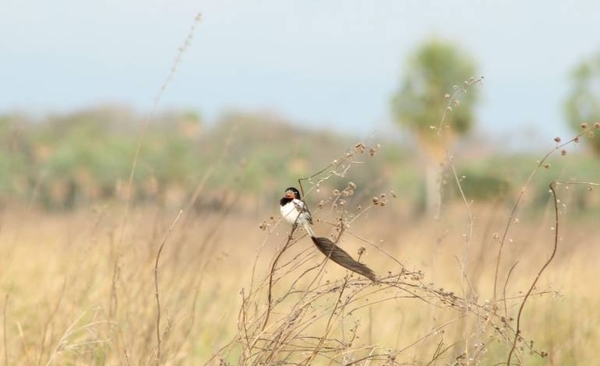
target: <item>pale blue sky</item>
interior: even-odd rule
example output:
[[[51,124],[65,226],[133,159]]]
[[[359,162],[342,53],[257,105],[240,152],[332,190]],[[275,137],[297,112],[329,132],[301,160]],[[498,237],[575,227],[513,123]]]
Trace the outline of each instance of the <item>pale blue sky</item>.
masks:
[[[567,76],[570,69],[585,57],[600,50],[600,4],[597,0],[551,1],[446,1],[356,0],[304,1],[267,0],[171,1],[114,0],[92,1],[68,0],[3,0],[0,9],[0,111],[63,112],[100,103],[117,103],[129,105],[144,113],[150,109],[155,95],[167,74],[196,13],[203,13],[193,41],[160,104],[161,109],[183,107],[196,109],[213,122],[227,108],[264,109],[278,112],[294,121],[316,126],[326,124],[362,135],[385,130],[390,126],[389,103],[390,95],[398,84],[406,57],[413,48],[429,36],[438,36],[457,42],[478,60],[485,82],[481,87],[483,98],[479,113],[479,133],[498,139],[507,137],[517,145],[547,143],[551,146],[554,135],[569,135],[563,121],[561,105],[568,88]]]

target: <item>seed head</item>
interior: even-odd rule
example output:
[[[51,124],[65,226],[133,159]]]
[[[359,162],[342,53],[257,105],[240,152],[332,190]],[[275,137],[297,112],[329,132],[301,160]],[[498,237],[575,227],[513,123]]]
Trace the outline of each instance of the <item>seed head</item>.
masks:
[[[560,143],[561,142],[561,138],[558,136],[554,138],[554,140],[556,143]]]
[[[588,128],[588,124],[587,123],[583,123],[579,126],[583,129],[587,129]]]
[[[359,153],[363,153],[366,147],[365,143],[361,142],[359,143],[355,146],[355,148]]]

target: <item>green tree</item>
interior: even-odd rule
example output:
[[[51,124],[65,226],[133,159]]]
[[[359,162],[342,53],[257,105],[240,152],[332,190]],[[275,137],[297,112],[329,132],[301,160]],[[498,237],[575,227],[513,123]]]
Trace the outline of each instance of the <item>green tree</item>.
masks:
[[[600,52],[576,66],[571,72],[570,78],[571,84],[571,89],[564,104],[564,111],[569,125],[577,132],[581,131],[581,124],[586,123],[590,124],[595,122],[600,121]],[[588,140],[592,149],[596,155],[600,156],[600,138],[596,137]]]
[[[439,165],[445,158],[447,150],[457,137],[465,135],[471,130],[475,120],[474,106],[478,100],[478,89],[466,89],[464,82],[470,85],[477,70],[475,60],[453,43],[434,38],[421,44],[409,59],[399,88],[392,97],[392,111],[397,124],[412,133],[423,150],[427,158],[426,179],[424,202],[427,209],[431,210],[435,205],[433,198],[438,191]],[[457,92],[465,91],[457,100],[450,97]],[[444,127],[439,129],[431,126]]]

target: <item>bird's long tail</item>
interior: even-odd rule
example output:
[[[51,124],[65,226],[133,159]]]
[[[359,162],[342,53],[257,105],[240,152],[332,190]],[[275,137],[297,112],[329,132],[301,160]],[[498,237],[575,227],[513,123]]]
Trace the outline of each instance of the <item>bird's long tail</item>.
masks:
[[[375,273],[365,265],[355,260],[346,252],[335,244],[330,239],[323,237],[316,237],[311,231],[306,230],[311,234],[311,238],[313,242],[322,253],[337,264],[347,269],[364,276],[377,283],[377,281]]]
[[[310,237],[313,238],[315,237],[315,234],[311,227],[309,223],[305,223],[304,222],[303,227]]]

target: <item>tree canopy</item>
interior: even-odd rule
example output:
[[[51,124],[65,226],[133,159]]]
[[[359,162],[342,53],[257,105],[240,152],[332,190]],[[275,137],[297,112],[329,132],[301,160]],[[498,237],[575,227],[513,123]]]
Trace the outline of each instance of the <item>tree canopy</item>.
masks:
[[[407,64],[400,86],[392,98],[392,110],[397,123],[415,134],[419,143],[427,150],[431,150],[433,144],[439,144],[440,140],[430,126],[438,125],[445,111],[450,107],[453,111],[446,115],[444,125],[449,127],[449,131],[444,131],[445,135],[450,137],[441,145],[446,145],[454,135],[464,135],[470,131],[475,121],[473,108],[478,98],[477,90],[473,89],[460,97],[460,106],[457,100],[453,105],[449,105],[449,97],[456,90],[464,87],[461,83],[468,80],[476,74],[478,68],[473,58],[455,44],[435,38],[425,42],[416,49]]]
[[[575,131],[580,132],[582,123],[592,124],[600,120],[600,51],[596,55],[582,62],[573,69],[570,76],[571,88],[564,105],[564,110],[568,123]],[[596,155],[600,155],[600,140],[597,136],[588,140],[592,149]]]

